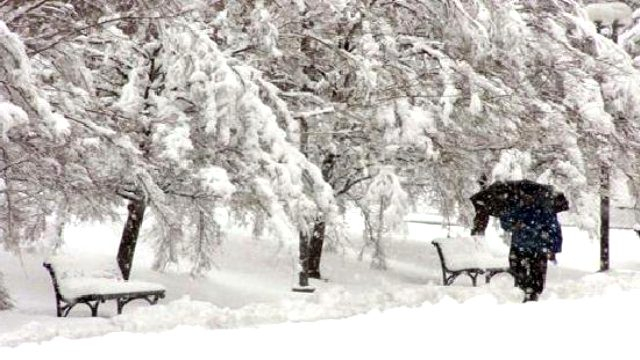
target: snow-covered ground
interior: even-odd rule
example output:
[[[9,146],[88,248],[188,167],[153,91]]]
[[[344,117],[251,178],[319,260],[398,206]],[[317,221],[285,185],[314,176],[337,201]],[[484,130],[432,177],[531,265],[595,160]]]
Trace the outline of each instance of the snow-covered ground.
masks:
[[[49,276],[41,265],[43,254],[24,254],[22,259],[0,252],[0,270],[17,306],[13,310],[0,312],[0,359],[27,359],[38,356],[56,359],[74,359],[149,356],[168,358],[198,354],[198,358],[341,358],[350,356],[380,358],[490,358],[494,359],[547,357],[594,358],[606,355],[614,359],[637,358],[629,325],[638,324],[640,296],[640,240],[632,230],[613,230],[611,234],[612,271],[598,274],[599,245],[584,233],[573,228],[564,228],[564,249],[556,266],[550,264],[547,289],[538,303],[521,304],[521,295],[507,275],[498,275],[490,284],[472,288],[468,279],[460,279],[451,287],[442,287],[440,266],[430,240],[437,237],[467,233],[464,228],[445,229],[429,224],[407,223],[407,231],[388,239],[389,271],[370,270],[368,260],[358,261],[357,229],[353,230],[352,244],[335,253],[327,253],[323,262],[323,275],[329,278],[329,282],[313,281],[318,290],[313,295],[290,292],[295,280],[294,249],[268,240],[254,240],[237,231],[223,246],[218,256],[218,268],[203,278],[193,279],[180,268],[160,274],[150,270],[151,259],[149,246],[143,243],[137,252],[132,279],[159,282],[167,288],[167,297],[155,306],[135,302],[126,306],[122,315],[117,317],[114,302],[101,305],[99,318],[91,318],[87,307],[74,308],[69,318],[55,318],[54,297]],[[120,230],[118,225],[83,224],[67,229],[65,252],[84,257],[114,255]],[[488,232],[487,240],[495,247],[503,246],[496,232]]]

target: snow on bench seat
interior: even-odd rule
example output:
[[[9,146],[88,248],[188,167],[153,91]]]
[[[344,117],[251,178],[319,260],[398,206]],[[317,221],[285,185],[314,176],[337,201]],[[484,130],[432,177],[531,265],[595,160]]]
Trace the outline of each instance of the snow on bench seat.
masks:
[[[483,236],[468,236],[466,237],[440,238],[432,241],[432,244],[436,247],[441,263],[443,274],[443,281],[444,285],[451,285],[458,276],[462,274],[468,275],[472,280],[473,286],[476,286],[477,275],[486,274],[486,283],[489,283],[492,277],[498,273],[509,272],[508,255],[498,253],[489,248]]]
[[[149,292],[164,291],[165,289],[162,285],[140,281],[126,281],[118,279],[98,278],[92,278],[82,277],[80,278],[69,278],[59,283],[60,293],[65,299],[72,300],[88,295],[115,295],[132,293],[137,292]]]
[[[98,304],[114,298],[117,302],[118,315],[120,314],[124,305],[135,299],[144,299],[152,305],[165,296],[165,289],[163,285],[141,281],[127,281],[123,280],[118,266],[114,259],[101,257],[97,258],[75,258],[67,256],[58,256],[47,259],[43,264],[51,276],[56,297],[57,313],[58,317],[67,316],[70,310],[76,305],[81,303],[85,304],[91,308],[92,316],[97,316]]]

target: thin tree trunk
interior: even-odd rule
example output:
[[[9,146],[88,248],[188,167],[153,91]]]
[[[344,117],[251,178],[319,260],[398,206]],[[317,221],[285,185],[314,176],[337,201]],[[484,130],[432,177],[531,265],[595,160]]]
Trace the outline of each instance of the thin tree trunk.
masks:
[[[365,226],[363,232],[363,245],[358,256],[358,260],[361,261],[364,259],[364,253],[366,249],[369,245],[373,244],[374,234],[374,228],[371,219],[371,215],[369,211],[356,202],[360,208],[362,213]]]
[[[473,220],[473,226],[471,231],[471,235],[484,235],[490,219],[490,215],[485,208],[477,208],[475,216]],[[480,191],[485,190],[489,186],[488,181],[488,177],[486,174],[482,174],[479,178],[478,183],[480,186]]]
[[[68,219],[67,210],[67,206],[68,202],[66,196],[58,205],[55,216],[55,220],[53,224],[53,231],[52,238],[50,241],[51,250],[54,254],[61,248],[64,242],[64,230]]]
[[[130,274],[136,245],[139,233],[143,220],[146,204],[144,200],[130,200],[127,208],[128,210],[128,216],[122,235],[118,253],[117,256],[117,260],[124,279],[128,281]]]
[[[384,232],[384,209],[387,207],[384,197],[380,197],[380,202],[378,216],[378,222],[376,232],[376,238],[374,242],[374,253],[372,259],[371,267],[375,269],[386,270],[386,258],[382,242],[384,240],[382,239]]]

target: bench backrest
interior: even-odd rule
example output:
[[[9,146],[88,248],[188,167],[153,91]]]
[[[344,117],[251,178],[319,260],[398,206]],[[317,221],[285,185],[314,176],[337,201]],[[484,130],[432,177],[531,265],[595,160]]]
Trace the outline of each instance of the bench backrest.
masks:
[[[65,288],[67,279],[80,278],[104,278],[121,280],[122,276],[116,261],[111,258],[99,257],[86,257],[78,258],[62,255],[56,255],[47,259],[43,262],[43,266],[47,269],[51,276],[56,299],[62,300],[61,288]]]
[[[116,260],[108,257],[89,257],[75,258],[70,256],[58,255],[44,261],[54,272],[59,282],[69,278],[102,278],[123,279]]]
[[[465,237],[439,238],[432,241],[433,243],[438,244],[443,256],[441,260],[446,267],[451,270],[455,270],[469,268],[495,268],[508,267],[508,255],[493,251],[488,245],[484,236],[467,236]]]

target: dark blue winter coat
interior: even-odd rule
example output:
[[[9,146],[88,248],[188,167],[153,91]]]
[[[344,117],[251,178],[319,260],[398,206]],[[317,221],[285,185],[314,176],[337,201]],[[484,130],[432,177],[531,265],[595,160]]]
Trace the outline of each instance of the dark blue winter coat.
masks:
[[[562,243],[562,239],[561,228],[556,214],[553,210],[535,206],[523,207],[509,212],[500,217],[501,228],[512,233],[511,243],[511,247],[523,250],[550,252],[556,253],[561,251]]]

